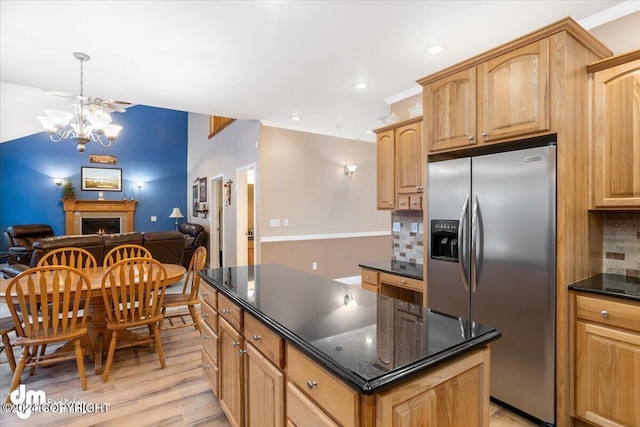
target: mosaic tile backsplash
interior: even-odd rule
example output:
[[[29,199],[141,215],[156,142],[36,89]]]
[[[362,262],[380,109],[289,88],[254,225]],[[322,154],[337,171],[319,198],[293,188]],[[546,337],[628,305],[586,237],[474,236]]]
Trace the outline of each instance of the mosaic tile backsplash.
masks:
[[[392,223],[392,252],[394,261],[402,261],[414,264],[423,264],[424,244],[424,233],[419,233],[423,218],[422,212],[397,211],[399,212],[393,212],[391,217]],[[393,231],[393,223],[400,223],[400,231]],[[418,228],[418,232],[412,232],[412,224],[416,224]]]
[[[603,267],[604,273],[618,274],[640,278],[640,213],[606,213],[604,221],[603,252]]]

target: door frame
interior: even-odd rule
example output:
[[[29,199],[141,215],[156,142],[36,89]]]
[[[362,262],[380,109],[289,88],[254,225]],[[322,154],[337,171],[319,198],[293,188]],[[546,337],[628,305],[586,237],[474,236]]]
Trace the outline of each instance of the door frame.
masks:
[[[253,169],[255,178],[256,162],[236,168],[236,198],[237,202],[236,217],[236,265],[248,265],[248,205],[247,201],[248,195],[248,171]],[[253,211],[254,225],[254,263],[256,259],[255,231],[256,219],[255,197],[256,189],[254,178],[254,207]]]
[[[223,198],[222,190],[224,181],[224,174],[219,174],[209,178],[209,183],[211,198],[209,215],[210,243],[209,241],[210,254],[209,258],[210,262],[210,268],[217,268],[225,266],[225,241],[224,212],[222,200]],[[220,265],[219,252],[222,251],[222,265]]]

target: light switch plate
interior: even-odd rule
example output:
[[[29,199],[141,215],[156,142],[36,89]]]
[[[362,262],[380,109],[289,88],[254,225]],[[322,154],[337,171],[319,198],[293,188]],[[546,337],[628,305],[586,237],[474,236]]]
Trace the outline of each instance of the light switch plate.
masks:
[[[418,232],[419,234],[423,234],[424,233],[424,229],[422,221],[420,224],[419,222],[418,228]]]
[[[411,232],[413,233],[417,233],[418,231],[418,223],[412,223],[411,226]]]
[[[156,222],[157,220],[157,216],[151,216],[151,222]]]
[[[392,228],[393,232],[400,232],[401,230],[401,223],[399,222],[393,222],[393,226]]]
[[[280,219],[270,219],[270,227],[280,227]]]

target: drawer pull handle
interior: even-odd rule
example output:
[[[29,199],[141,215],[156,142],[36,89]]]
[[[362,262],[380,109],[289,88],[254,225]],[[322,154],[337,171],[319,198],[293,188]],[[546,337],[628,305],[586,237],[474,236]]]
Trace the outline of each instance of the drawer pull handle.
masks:
[[[206,335],[203,335],[202,337],[203,341],[204,339],[205,341],[210,339],[210,337]]]
[[[364,277],[366,277],[366,279],[370,279],[370,276],[368,275]]]
[[[481,134],[483,138],[487,138],[488,137],[488,133],[486,132],[482,132],[482,134]]]
[[[232,345],[234,348],[238,346],[240,343],[236,341],[234,341],[233,340]]]
[[[467,139],[470,141],[474,140],[473,139],[473,135],[467,135]]]
[[[202,313],[202,317],[204,318],[208,318],[209,316],[209,314],[207,313]]]
[[[248,351],[244,349],[240,349],[239,352],[240,355],[245,355],[247,352]]]
[[[405,280],[401,280],[402,285],[403,284],[406,284],[406,281]]]
[[[202,291],[201,296],[205,297],[208,296],[208,293],[206,292],[203,292]]]
[[[222,312],[224,314],[228,314],[230,311],[227,309],[223,309]]]
[[[603,316],[601,317],[608,318],[609,316],[609,314],[607,310],[602,310],[600,314]]]
[[[262,337],[258,335],[255,335],[254,333],[253,338],[255,341],[259,341]]]
[[[210,368],[210,366],[208,365],[204,365],[203,368],[205,370],[209,370]]]
[[[307,387],[311,390],[316,387],[317,387],[318,384],[317,381],[313,381],[309,380],[307,382]]]

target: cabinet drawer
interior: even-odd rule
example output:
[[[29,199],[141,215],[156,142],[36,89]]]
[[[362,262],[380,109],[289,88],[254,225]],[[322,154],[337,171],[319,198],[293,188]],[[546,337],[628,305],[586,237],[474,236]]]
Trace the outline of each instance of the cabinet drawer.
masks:
[[[378,271],[362,268],[361,273],[361,283],[366,283],[374,286],[378,286],[379,275]]]
[[[218,367],[211,359],[204,349],[202,351],[202,367],[203,373],[205,378],[209,384],[215,396],[217,397],[219,396],[218,375]]]
[[[215,364],[219,363],[218,362],[218,336],[206,323],[202,327],[201,339],[203,348]]]
[[[287,373],[289,380],[302,390],[327,413],[332,415],[340,424],[346,427],[352,427],[358,424],[357,409],[359,404],[358,393],[344,384],[293,347],[288,344],[287,349]]]
[[[234,303],[232,302],[226,297],[223,294],[219,293],[218,298],[218,309],[219,315],[226,319],[236,330],[242,333],[243,331],[243,310]]]
[[[409,197],[409,201],[410,209],[413,210],[422,210],[422,196],[420,195],[413,195]]]
[[[319,408],[302,393],[296,386],[289,382],[287,385],[287,394],[286,398],[287,406],[287,426],[304,427],[338,427],[338,425],[334,422]]]
[[[257,320],[253,317],[247,314],[245,318],[244,330],[245,340],[253,345],[271,361],[275,365],[281,369],[284,368],[284,343],[283,339],[261,322]]]
[[[410,209],[410,197],[408,196],[398,196],[397,201],[398,199],[397,208],[400,210],[406,210]]]
[[[218,332],[218,315],[216,311],[207,304],[201,304],[201,315],[202,319],[213,331]]]
[[[609,298],[593,297],[582,295],[576,295],[576,313],[578,318],[639,332],[640,332],[640,304],[632,302],[620,302]]]
[[[424,292],[424,286],[422,281],[415,279],[394,275],[386,273],[380,273],[380,282],[420,292]]]
[[[201,283],[200,296],[203,302],[205,302],[210,305],[213,309],[217,310],[217,290],[216,290],[205,284],[204,280],[201,279]]]

